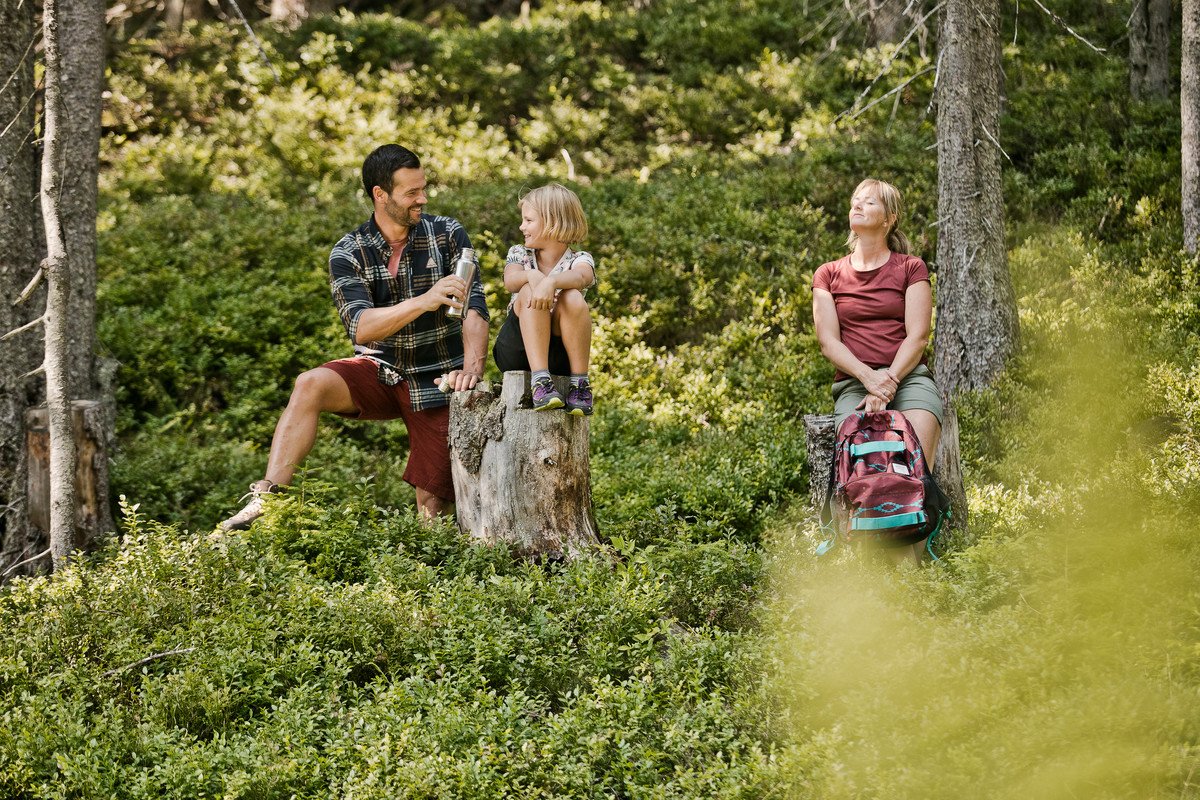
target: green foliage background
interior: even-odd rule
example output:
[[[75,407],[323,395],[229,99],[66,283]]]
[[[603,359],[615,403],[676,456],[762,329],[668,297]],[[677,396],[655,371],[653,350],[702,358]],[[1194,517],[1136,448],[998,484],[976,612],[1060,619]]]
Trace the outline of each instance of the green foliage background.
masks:
[[[1200,500],[1200,268],[1180,253],[1178,114],[1173,104],[1131,104],[1120,54],[1096,55],[1042,14],[1016,8],[1006,25],[1005,203],[1024,343],[997,387],[959,402],[973,523],[930,568],[898,572],[844,558],[813,560],[801,415],[827,408],[830,373],[810,330],[811,272],[843,251],[845,198],[867,174],[899,183],[910,205],[905,228],[930,262],[936,251],[936,175],[930,72],[856,117],[840,116],[932,66],[933,46],[867,49],[853,26],[830,48],[842,10],[773,0],[547,3],[526,23],[502,17],[475,24],[448,12],[435,26],[378,14],[318,16],[294,31],[260,28],[278,83],[242,30],[211,24],[124,45],[110,60],[101,215],[101,341],[119,363],[117,489],[126,497],[121,539],[55,578],[18,581],[0,593],[0,795],[10,797],[1174,797],[1197,796],[1197,550],[1189,539]],[[400,475],[408,446],[403,426],[326,421],[308,473],[249,534],[215,542],[206,536],[263,468],[272,428],[296,373],[349,351],[329,299],[324,266],[330,245],[369,213],[355,183],[363,154],[392,139],[416,147],[437,179],[430,209],[461,218],[480,249],[496,327],[500,323],[502,254],[516,238],[518,192],[575,170],[601,274],[593,351],[599,408],[591,426],[596,510],[612,559],[539,566],[464,542],[451,526],[421,528]],[[1124,7],[1073,2],[1054,6],[1083,36],[1108,47],[1124,36]]]

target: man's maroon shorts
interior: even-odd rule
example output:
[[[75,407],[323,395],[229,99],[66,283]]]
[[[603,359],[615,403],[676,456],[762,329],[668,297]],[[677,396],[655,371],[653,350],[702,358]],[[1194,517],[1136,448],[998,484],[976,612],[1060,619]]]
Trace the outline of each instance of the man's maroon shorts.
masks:
[[[449,406],[445,406],[417,411],[412,408],[408,382],[403,380],[395,386],[383,385],[377,378],[377,364],[368,358],[351,358],[327,362],[321,367],[335,371],[345,382],[358,412],[339,415],[350,419],[377,420],[402,419],[408,431],[410,442],[410,453],[403,477],[405,481],[446,501],[453,502],[454,496],[448,445]]]

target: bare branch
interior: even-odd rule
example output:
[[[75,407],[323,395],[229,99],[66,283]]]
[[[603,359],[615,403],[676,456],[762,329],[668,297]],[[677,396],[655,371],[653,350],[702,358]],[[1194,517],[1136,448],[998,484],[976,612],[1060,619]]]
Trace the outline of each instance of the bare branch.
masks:
[[[13,572],[19,567],[47,556],[51,554],[51,549],[46,549],[46,550],[31,557],[18,562],[8,567],[0,576],[6,577]]]
[[[933,71],[934,67],[928,67],[911,76],[908,80],[879,97],[849,117],[853,120],[877,104],[888,98],[888,97],[901,91],[917,79]]]
[[[1013,163],[1011,159],[997,140],[987,129],[986,126],[980,125],[980,128],[988,139],[992,142],[1006,159],[1011,163]]]
[[[855,100],[850,110],[843,111],[835,120],[839,119],[854,110],[861,101],[881,78],[890,71],[892,65],[910,39],[922,26],[927,19],[941,9],[944,3],[938,3],[934,7],[912,26],[896,47],[892,54],[869,84]],[[857,116],[863,109],[852,115]]]
[[[20,376],[22,380],[36,376],[45,372],[45,367],[44,362],[43,364],[32,370]]]
[[[939,84],[940,72],[940,67],[944,50],[939,47],[937,60],[935,64],[935,75],[930,96],[930,100],[925,111],[925,117],[931,112],[937,95],[937,89]]]
[[[27,300],[37,288],[44,276],[45,272],[45,263],[43,259],[42,265],[40,265],[38,270],[13,304],[15,306]]]
[[[102,677],[108,677],[116,675],[127,670],[136,668],[161,658],[189,653],[195,650],[195,647],[187,647],[153,654],[137,661],[107,671],[102,674]]]
[[[1050,10],[1038,0],[1034,0],[1035,4],[1040,8],[1058,24],[1074,37],[1099,54],[1105,54],[1105,48],[1098,47],[1076,32],[1060,17],[1055,13]]]
[[[12,128],[22,116],[28,106],[37,95],[41,85],[35,87],[33,92],[26,98],[22,106],[13,117],[6,125],[3,131],[0,131],[0,138],[5,137]]]
[[[230,0],[232,5],[246,30],[255,44],[263,60],[271,71],[275,79],[277,86],[281,81],[281,77],[273,64],[269,59],[263,46],[250,25],[236,0]]]
[[[17,63],[12,73],[5,82],[3,87],[0,87],[0,96],[4,93],[20,72],[23,65],[30,52],[32,51],[39,38],[39,33],[35,31],[25,52]]]
[[[25,331],[44,323],[46,320],[46,314],[43,315],[17,328],[12,330],[0,337],[0,341],[5,341],[16,336]]]

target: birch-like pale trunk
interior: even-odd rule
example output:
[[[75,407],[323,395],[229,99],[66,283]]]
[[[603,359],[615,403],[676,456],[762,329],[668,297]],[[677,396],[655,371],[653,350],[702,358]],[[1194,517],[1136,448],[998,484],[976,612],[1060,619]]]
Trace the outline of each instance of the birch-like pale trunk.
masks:
[[[10,567],[46,550],[41,534],[30,525],[27,493],[28,473],[25,419],[28,409],[43,402],[41,376],[30,375],[42,362],[42,327],[33,323],[43,314],[45,301],[44,281],[33,282],[42,262],[44,242],[38,204],[38,155],[35,149],[36,134],[34,65],[38,57],[36,45],[40,38],[33,4],[27,0],[0,0],[0,74],[9,82],[0,95],[0,120],[10,128],[0,138],[0,162],[4,178],[0,180],[0,299],[0,338],[17,330],[21,332],[0,339],[0,577],[11,577]],[[44,562],[36,560],[18,574],[31,574]]]
[[[1181,69],[1181,101],[1182,201],[1184,247],[1193,255],[1200,251],[1200,0],[1183,0],[1183,27]]]
[[[68,365],[70,278],[60,209],[64,165],[62,139],[63,106],[59,0],[46,0],[43,12],[45,79],[41,205],[47,245],[46,271],[48,280],[44,358],[51,457],[50,462],[50,544],[54,571],[58,571],[67,564],[74,549],[76,455],[69,391],[69,369]]]

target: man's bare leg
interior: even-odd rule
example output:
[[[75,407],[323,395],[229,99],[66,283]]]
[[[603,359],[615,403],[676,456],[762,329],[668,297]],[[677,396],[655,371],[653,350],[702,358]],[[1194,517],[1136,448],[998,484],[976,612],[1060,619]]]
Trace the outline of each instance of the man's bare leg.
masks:
[[[416,488],[416,504],[419,515],[426,520],[432,522],[438,517],[445,515],[453,504],[425,490]]]
[[[279,420],[274,433],[265,479],[274,484],[285,485],[290,484],[296,469],[315,444],[320,412],[351,413],[356,411],[347,384],[335,370],[319,367],[303,373],[298,377],[286,408]]]
[[[320,413],[325,412],[352,413],[356,410],[347,385],[338,373],[327,368],[319,367],[301,374],[297,379],[287,405],[277,424],[274,434],[265,477],[251,486],[251,500],[238,513],[219,524],[224,531],[243,530],[262,514],[262,495],[269,493],[277,486],[290,483],[298,466],[314,447]]]

